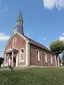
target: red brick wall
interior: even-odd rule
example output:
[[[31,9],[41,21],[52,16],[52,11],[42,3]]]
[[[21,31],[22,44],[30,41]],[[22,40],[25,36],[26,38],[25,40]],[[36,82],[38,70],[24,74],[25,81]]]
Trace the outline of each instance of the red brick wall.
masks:
[[[30,63],[31,65],[42,66],[55,66],[55,61],[54,54],[51,54],[51,53],[41,49],[41,48],[38,47],[31,44],[31,50],[30,48],[31,53],[30,58]],[[39,50],[40,54],[40,62],[37,61],[36,51]],[[54,56],[53,57],[53,64],[51,64],[50,59],[50,55]],[[47,59],[47,63],[45,62],[45,58],[44,54],[45,52],[48,56]]]
[[[33,65],[42,66],[43,65],[42,56],[41,58],[42,53],[40,49],[32,45],[31,46],[31,50],[30,48],[31,53],[30,58],[30,64]],[[42,61],[39,62],[37,61],[36,50],[40,50],[40,60]]]
[[[51,64],[50,59],[50,55],[51,53],[41,49],[41,48],[38,47],[33,45],[30,45],[30,63],[31,65],[42,66],[55,66],[55,59],[53,54],[53,64]],[[19,51],[19,57],[20,55],[20,49],[23,48],[24,48],[24,62],[19,62],[19,65],[25,65],[26,61],[26,50],[25,46],[26,44],[25,40],[18,35],[19,34],[14,34],[14,35],[9,42],[5,49],[5,51],[10,48],[12,48],[12,42],[14,37],[16,37],[16,44],[15,49],[16,47]],[[39,50],[40,54],[40,62],[37,61],[36,50]],[[46,64],[45,62],[44,51],[48,56],[48,62]],[[20,57],[20,59],[21,59],[21,58]]]
[[[9,42],[5,49],[5,53],[7,49],[12,48],[12,46],[13,38],[16,37],[16,42],[15,49],[16,47],[19,51],[18,54],[19,52],[19,57],[20,55],[20,49],[23,48],[24,48],[24,62],[20,62],[19,65],[22,64],[20,65],[24,65],[26,61],[26,57],[25,53],[26,55],[25,51],[26,53],[25,47],[25,43],[26,43],[24,39],[19,36],[18,34],[14,34],[10,41]],[[21,59],[22,58],[20,58],[20,59]]]

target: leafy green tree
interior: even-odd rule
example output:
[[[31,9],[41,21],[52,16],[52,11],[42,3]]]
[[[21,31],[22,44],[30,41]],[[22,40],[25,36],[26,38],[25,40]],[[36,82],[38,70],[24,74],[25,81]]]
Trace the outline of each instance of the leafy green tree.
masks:
[[[64,42],[59,40],[57,40],[52,42],[51,42],[50,46],[50,50],[56,54],[57,66],[58,64],[59,66],[58,62],[58,59],[57,58],[59,58],[59,54],[63,52],[64,50]],[[59,61],[60,63],[60,60]]]
[[[51,42],[50,46],[50,50],[56,54],[56,58],[57,58],[59,54],[63,52],[64,48],[64,42],[59,40],[58,40]]]
[[[4,58],[0,57],[0,67],[1,69],[1,64],[3,64]]]

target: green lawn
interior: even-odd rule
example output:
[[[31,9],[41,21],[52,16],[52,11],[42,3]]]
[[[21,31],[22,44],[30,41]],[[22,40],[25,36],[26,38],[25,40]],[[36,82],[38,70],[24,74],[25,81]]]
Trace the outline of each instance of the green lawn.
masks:
[[[7,69],[8,70],[2,70],[1,68],[0,73],[0,85],[64,85],[64,67],[61,67],[57,68],[59,67],[55,68],[47,68],[35,67],[31,67],[29,68],[24,68],[17,70],[15,70],[11,71]]]

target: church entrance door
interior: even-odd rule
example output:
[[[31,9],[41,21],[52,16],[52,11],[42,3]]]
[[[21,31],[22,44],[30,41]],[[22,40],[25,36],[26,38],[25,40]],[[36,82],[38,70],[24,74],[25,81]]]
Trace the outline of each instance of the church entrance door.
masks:
[[[13,66],[16,67],[16,57],[14,57],[13,60]]]

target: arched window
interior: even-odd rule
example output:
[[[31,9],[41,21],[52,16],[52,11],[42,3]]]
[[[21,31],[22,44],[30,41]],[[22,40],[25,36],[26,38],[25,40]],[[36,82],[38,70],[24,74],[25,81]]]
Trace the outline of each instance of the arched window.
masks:
[[[24,48],[21,48],[21,53],[24,53]]]
[[[38,49],[36,52],[37,57],[37,61],[40,61],[40,51]]]
[[[52,65],[53,63],[53,58],[54,57],[50,56],[50,61]]]
[[[24,62],[24,48],[21,48],[20,51],[20,61],[23,62]]]
[[[47,54],[44,53],[45,62],[47,63],[48,58],[47,60]]]

